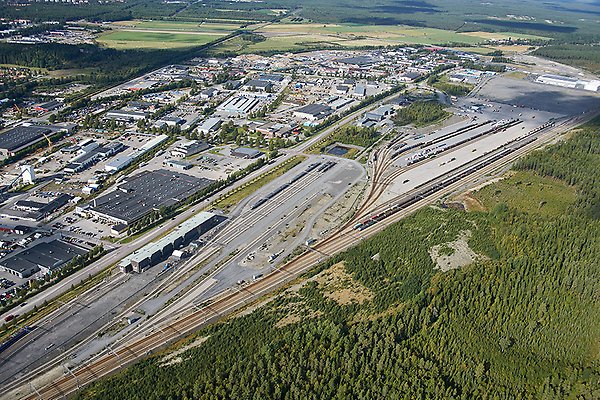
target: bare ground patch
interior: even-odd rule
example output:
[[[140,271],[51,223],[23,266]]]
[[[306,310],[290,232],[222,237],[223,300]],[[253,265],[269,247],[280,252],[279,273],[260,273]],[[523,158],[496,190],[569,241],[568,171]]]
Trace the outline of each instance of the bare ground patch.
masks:
[[[291,297],[294,296],[298,297],[298,301],[287,304],[285,311],[288,313],[274,325],[279,328],[296,323],[308,318],[317,318],[324,314],[320,310],[311,310],[302,298],[299,292],[301,288],[310,282],[316,282],[322,291],[324,296],[336,302],[341,305],[346,305],[354,303],[361,304],[372,299],[373,295],[370,290],[354,280],[351,276],[345,269],[344,263],[340,262],[312,277],[287,289],[282,295]]]
[[[471,236],[471,231],[467,230],[468,231],[461,231],[456,240],[438,245],[432,247],[429,252],[432,260],[436,264],[436,268],[440,269],[444,272],[471,264],[476,261],[483,259],[483,256],[476,253],[469,247],[468,240]]]
[[[181,357],[181,354],[188,350],[199,346],[209,339],[210,335],[205,337],[201,337],[197,339],[193,342],[187,345],[182,347],[174,352],[169,354],[162,358],[160,366],[165,367],[183,362],[183,357]]]
[[[372,299],[373,295],[370,290],[354,280],[346,271],[343,262],[339,262],[316,276],[316,280],[324,290],[324,296],[335,301],[341,305],[345,305],[353,303],[361,304]]]

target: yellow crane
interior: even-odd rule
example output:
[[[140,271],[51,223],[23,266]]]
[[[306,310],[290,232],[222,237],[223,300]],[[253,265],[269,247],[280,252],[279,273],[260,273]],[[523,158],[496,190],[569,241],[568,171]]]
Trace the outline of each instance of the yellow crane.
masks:
[[[44,133],[42,133],[45,138],[48,142],[49,145],[48,150],[52,150],[52,148],[53,146],[51,141],[49,137]]]

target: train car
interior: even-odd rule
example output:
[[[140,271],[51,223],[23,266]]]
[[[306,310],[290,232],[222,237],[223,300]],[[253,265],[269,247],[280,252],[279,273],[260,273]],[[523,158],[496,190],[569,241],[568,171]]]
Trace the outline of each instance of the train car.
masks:
[[[26,327],[21,328],[18,332],[13,335],[7,340],[1,344],[0,345],[0,353],[4,352],[6,350],[15,343],[23,337],[32,331],[33,331],[34,327],[24,326]]]

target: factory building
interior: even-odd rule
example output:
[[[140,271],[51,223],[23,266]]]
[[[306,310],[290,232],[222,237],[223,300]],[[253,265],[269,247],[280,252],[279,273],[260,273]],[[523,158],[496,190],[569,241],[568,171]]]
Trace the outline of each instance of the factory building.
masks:
[[[251,159],[256,158],[262,155],[263,153],[258,150],[250,148],[238,147],[238,148],[231,150],[231,155],[234,157],[246,159]]]
[[[53,213],[62,207],[68,204],[73,197],[72,195],[66,194],[61,194],[49,202],[45,203],[29,200],[19,200],[13,205],[13,209],[27,213],[27,215],[20,217],[23,219],[38,221]]]
[[[304,106],[294,111],[294,115],[296,118],[305,119],[312,121],[323,119],[330,115],[333,111],[331,107],[321,104],[317,103]]]
[[[0,135],[0,152],[6,155],[13,155],[17,152],[41,141],[45,140],[52,134],[52,130],[47,127],[37,126],[18,126],[8,130]]]
[[[196,177],[172,171],[162,169],[155,171],[145,171],[129,178],[118,184],[116,190],[94,199],[89,205],[87,212],[93,216],[105,221],[115,224],[124,224],[129,225],[138,221],[153,211],[159,211],[161,207],[172,206],[179,204],[214,182],[209,179]]]
[[[119,121],[128,122],[140,120],[146,118],[149,114],[146,112],[135,111],[117,110],[113,110],[106,113],[106,119],[113,119]]]
[[[221,125],[223,121],[219,118],[210,118],[206,120],[202,122],[203,123],[198,126],[198,131],[205,134],[208,134],[216,132]]]
[[[75,173],[80,172],[94,165],[101,160],[114,155],[126,148],[121,142],[114,142],[101,146],[96,141],[91,141],[91,142],[82,147],[78,151],[78,155],[69,161],[69,164],[63,169],[67,173]]]
[[[355,88],[353,95],[356,97],[360,97],[361,98],[366,96],[366,87],[363,85],[357,85]]]
[[[209,149],[211,146],[204,141],[198,141],[194,140],[186,143],[182,143],[170,151],[171,157],[181,157],[183,158],[188,157]]]
[[[579,89],[596,92],[600,91],[600,80],[582,80],[575,78],[557,75],[549,74],[544,74],[535,79],[537,83],[541,83],[556,86],[575,89]]]
[[[265,73],[259,75],[258,80],[263,81],[271,82],[273,83],[277,83],[282,82],[285,78],[285,76],[281,74],[275,73]]]
[[[39,243],[18,253],[9,256],[0,261],[0,269],[16,276],[22,279],[27,278],[40,271],[44,274],[52,273],[58,270],[74,258],[85,254],[89,251],[81,247],[56,239],[51,241]]]
[[[122,260],[119,264],[120,270],[125,273],[130,272],[135,272],[139,273],[167,259],[174,251],[183,247],[218,225],[226,219],[225,217],[211,213],[205,212],[200,212],[184,222],[169,233],[156,241],[150,243],[141,248]]]
[[[383,105],[374,110],[366,113],[365,116],[366,119],[371,120],[378,122],[381,121],[387,117],[392,115],[394,111],[394,109],[392,105]]]
[[[163,163],[165,166],[184,171],[193,168],[194,164],[185,161],[177,160],[165,160]]]
[[[231,98],[230,98],[216,108],[218,109],[216,110],[236,115],[244,116],[251,112],[259,103],[259,99],[252,97],[236,96]]]
[[[162,143],[170,137],[167,135],[158,135],[143,145],[142,147],[124,155],[117,157],[105,164],[105,171],[113,173],[121,170],[125,168],[138,158]]]
[[[209,99],[213,97],[218,94],[218,89],[214,88],[209,88],[202,90],[200,93],[200,98],[205,99]]]
[[[273,85],[271,82],[262,80],[250,80],[244,85],[244,89],[248,91],[267,92],[268,92],[273,89]]]

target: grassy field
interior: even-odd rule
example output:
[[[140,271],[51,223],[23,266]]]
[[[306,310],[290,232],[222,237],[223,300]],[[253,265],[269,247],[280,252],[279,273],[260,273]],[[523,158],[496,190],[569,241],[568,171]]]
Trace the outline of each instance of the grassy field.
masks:
[[[146,31],[158,30],[163,31],[171,31],[187,33],[191,32],[218,33],[228,34],[233,31],[240,28],[242,24],[230,23],[209,23],[203,22],[199,23],[195,22],[166,21],[137,20],[131,21],[120,21],[114,22],[110,25],[116,29],[132,29]]]
[[[426,45],[463,44],[469,46],[475,46],[483,44],[492,39],[525,38],[542,38],[537,36],[519,34],[508,32],[491,34],[487,32],[478,32],[458,33],[453,31],[431,28],[419,28],[397,25],[328,24],[304,23],[280,23],[265,25],[257,28],[255,32],[265,36],[268,40],[257,43],[246,42],[240,39],[231,40],[217,48],[217,52],[229,52],[233,51],[246,53],[257,52],[296,50],[313,47],[334,46],[338,47],[393,46],[401,44],[421,44]],[[465,48],[472,52],[488,53],[494,50],[482,46]]]
[[[97,38],[97,42],[104,46],[117,49],[167,49],[191,47],[203,45],[225,35],[227,33],[175,33],[164,31],[159,32],[118,30],[106,33]]]
[[[531,172],[516,172],[511,176],[484,188],[472,194],[472,198],[476,199],[475,207],[491,210],[499,204],[504,203],[513,209],[517,209],[550,217],[557,217],[567,212],[570,206],[576,202],[576,193],[575,188],[567,185],[563,182],[555,179],[542,177]]]

